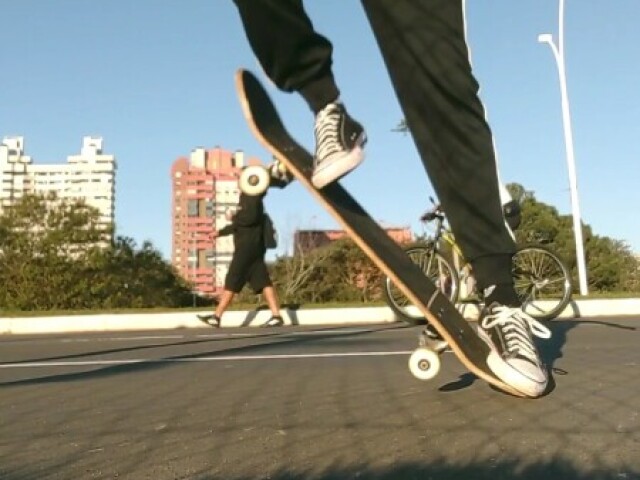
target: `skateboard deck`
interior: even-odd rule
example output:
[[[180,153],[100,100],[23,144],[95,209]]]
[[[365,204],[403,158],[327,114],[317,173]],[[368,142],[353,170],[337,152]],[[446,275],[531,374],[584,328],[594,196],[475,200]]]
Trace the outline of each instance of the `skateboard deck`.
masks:
[[[440,291],[403,250],[346,190],[337,181],[319,190],[312,186],[310,179],[313,165],[313,156],[288,133],[269,95],[255,75],[248,71],[240,69],[236,74],[236,87],[244,115],[254,135],[273,156],[285,165],[287,169],[335,219],[355,242],[371,259],[420,310],[428,321],[446,341],[451,349],[469,371],[499,389],[510,394],[522,397],[527,396],[496,378],[487,365],[486,360],[489,353],[489,348],[451,302]]]

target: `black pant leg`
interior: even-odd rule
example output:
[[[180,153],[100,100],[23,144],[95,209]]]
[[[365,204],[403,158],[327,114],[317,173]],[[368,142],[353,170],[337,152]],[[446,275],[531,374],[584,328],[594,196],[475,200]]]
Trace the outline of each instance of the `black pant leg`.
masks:
[[[332,75],[332,44],[323,36],[314,31],[311,21],[305,11],[301,0],[234,0],[239,11],[250,46],[268,77],[283,91],[301,93],[315,113],[339,97],[339,91]]]
[[[499,194],[496,162],[491,131],[486,121],[484,109],[478,96],[478,84],[472,73],[465,36],[464,14],[462,0],[362,0],[363,4],[386,64],[408,126],[434,188],[447,215],[449,222],[466,258],[472,262],[478,283],[482,287],[497,283],[511,283],[511,256],[515,251],[515,244],[505,225]]]
[[[256,294],[260,294],[267,287],[272,286],[272,282],[264,258],[264,252],[261,257],[255,260],[250,269],[248,276],[248,282],[252,289]]]

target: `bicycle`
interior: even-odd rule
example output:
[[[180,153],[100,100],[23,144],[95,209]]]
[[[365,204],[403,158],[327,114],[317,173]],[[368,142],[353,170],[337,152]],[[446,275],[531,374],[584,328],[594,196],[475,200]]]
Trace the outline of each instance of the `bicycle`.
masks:
[[[566,308],[572,297],[572,283],[569,269],[555,252],[543,245],[528,244],[518,247],[513,259],[513,272],[516,290],[522,302],[522,310],[537,320],[553,320]],[[435,222],[435,235],[424,245],[409,246],[405,250],[414,263],[420,266],[422,270],[448,297],[454,303],[482,303],[482,295],[476,288],[471,265],[465,260],[452,232],[445,225],[445,216],[440,206],[431,199],[435,207],[423,215],[420,219],[425,226],[431,222]],[[398,317],[412,324],[424,324],[426,320],[393,283],[389,278],[385,277],[383,284],[383,290],[386,302]]]

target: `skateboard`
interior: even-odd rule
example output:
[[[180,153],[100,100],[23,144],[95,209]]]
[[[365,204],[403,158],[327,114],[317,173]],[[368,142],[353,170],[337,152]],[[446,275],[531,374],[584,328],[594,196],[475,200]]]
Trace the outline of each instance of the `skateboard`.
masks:
[[[256,76],[247,70],[239,69],[236,74],[235,83],[244,115],[252,132],[261,143],[290,175],[302,184],[311,194],[332,216],[355,242],[370,258],[421,311],[427,320],[445,341],[431,340],[426,331],[421,334],[418,347],[409,359],[409,368],[413,375],[420,379],[427,380],[436,376],[440,367],[440,355],[448,346],[469,371],[504,392],[521,397],[527,396],[498,379],[491,371],[486,362],[489,348],[451,302],[431,281],[403,250],[346,190],[337,181],[319,190],[310,183],[314,157],[288,133],[270,97]]]

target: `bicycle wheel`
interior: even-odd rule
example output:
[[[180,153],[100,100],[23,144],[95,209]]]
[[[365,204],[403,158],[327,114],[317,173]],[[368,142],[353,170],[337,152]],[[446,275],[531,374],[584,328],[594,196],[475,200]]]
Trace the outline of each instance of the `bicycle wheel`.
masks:
[[[459,279],[450,262],[442,255],[430,247],[411,247],[405,250],[413,262],[418,265],[429,279],[453,301],[457,298],[459,287]],[[383,283],[383,291],[386,302],[399,318],[411,324],[423,324],[427,323],[424,316],[394,284],[390,278],[385,277]]]
[[[572,285],[570,273],[563,261],[549,248],[538,245],[527,245],[519,248],[513,258],[513,272],[516,290],[522,302],[522,310],[537,320],[551,320],[555,318],[564,310],[571,300],[572,292]]]

